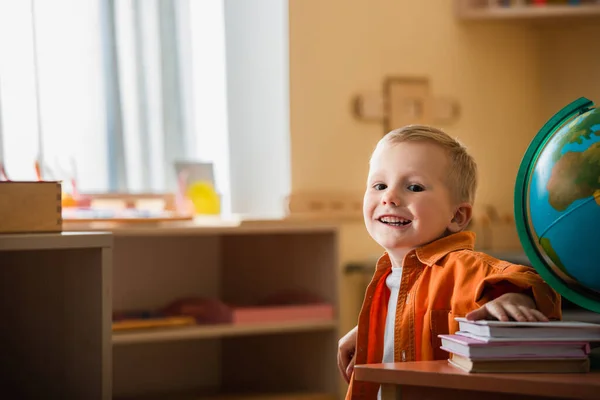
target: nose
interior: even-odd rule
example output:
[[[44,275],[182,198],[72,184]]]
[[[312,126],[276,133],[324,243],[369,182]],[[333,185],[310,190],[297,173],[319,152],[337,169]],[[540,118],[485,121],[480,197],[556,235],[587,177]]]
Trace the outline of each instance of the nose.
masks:
[[[382,204],[387,206],[391,206],[395,207],[400,206],[401,201],[399,197],[395,191],[393,190],[388,190],[383,194],[382,199]]]

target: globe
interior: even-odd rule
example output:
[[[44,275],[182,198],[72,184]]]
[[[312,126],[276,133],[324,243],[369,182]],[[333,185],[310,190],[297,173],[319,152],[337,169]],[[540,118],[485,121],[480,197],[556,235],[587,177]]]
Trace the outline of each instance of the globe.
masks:
[[[515,190],[515,216],[520,241],[531,263],[545,281],[566,299],[582,307],[595,312],[600,312],[600,108],[595,108],[593,102],[585,98],[580,98],[563,108],[544,125],[531,142],[523,158],[518,173]]]

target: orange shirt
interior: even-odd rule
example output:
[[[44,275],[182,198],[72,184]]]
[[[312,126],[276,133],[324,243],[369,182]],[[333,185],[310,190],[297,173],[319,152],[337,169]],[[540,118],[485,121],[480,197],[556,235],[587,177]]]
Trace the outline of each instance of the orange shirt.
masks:
[[[405,256],[395,318],[395,335],[394,356],[395,362],[444,359],[448,359],[448,353],[439,348],[441,343],[437,335],[452,333],[458,330],[458,324],[453,318],[463,316],[502,294],[510,292],[523,292],[532,296],[539,310],[550,319],[561,319],[560,296],[545,283],[533,268],[512,264],[474,251],[475,234],[471,232],[458,232],[411,251]],[[356,364],[382,363],[385,324],[390,293],[385,281],[391,270],[391,261],[385,253],[378,261],[374,275],[367,289],[359,317],[356,352]],[[352,376],[346,400],[375,399],[380,385],[355,380]]]

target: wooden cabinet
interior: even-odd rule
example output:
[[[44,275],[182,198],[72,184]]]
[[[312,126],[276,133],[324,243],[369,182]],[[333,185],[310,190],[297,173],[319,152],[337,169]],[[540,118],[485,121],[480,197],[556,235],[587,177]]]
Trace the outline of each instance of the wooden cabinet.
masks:
[[[203,399],[232,394],[257,398],[249,396],[272,394],[279,399],[338,399],[341,390],[336,358],[338,336],[338,300],[337,229],[331,226],[309,223],[255,221],[227,226],[220,224],[209,226],[196,223],[176,223],[146,226],[67,225],[67,229],[109,229],[114,235],[113,310],[131,310],[158,309],[180,297],[205,297],[218,299],[227,304],[246,305],[258,303],[269,296],[285,291],[308,291],[332,306],[334,311],[332,318],[308,318],[237,324],[199,325],[113,332],[113,393],[116,398],[186,398]]]
[[[0,275],[1,289],[0,314],[3,322],[0,331],[0,340],[3,364],[1,381],[3,394],[11,398],[111,399],[111,381],[111,281],[112,235],[99,233],[66,234],[36,234],[0,235]]]

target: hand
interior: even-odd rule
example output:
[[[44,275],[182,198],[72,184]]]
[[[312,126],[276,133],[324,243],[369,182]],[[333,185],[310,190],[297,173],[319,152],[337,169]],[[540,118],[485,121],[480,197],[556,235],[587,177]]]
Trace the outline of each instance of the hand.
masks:
[[[348,384],[354,368],[355,362],[357,327],[355,327],[339,340],[338,345],[338,367],[342,375]]]
[[[469,320],[488,319],[491,317],[501,321],[509,321],[511,318],[517,321],[524,322],[537,322],[535,321],[547,322],[548,318],[537,309],[535,303],[532,298],[524,294],[518,293],[507,293],[500,296],[494,300],[487,303],[481,307],[467,314],[465,318]]]

